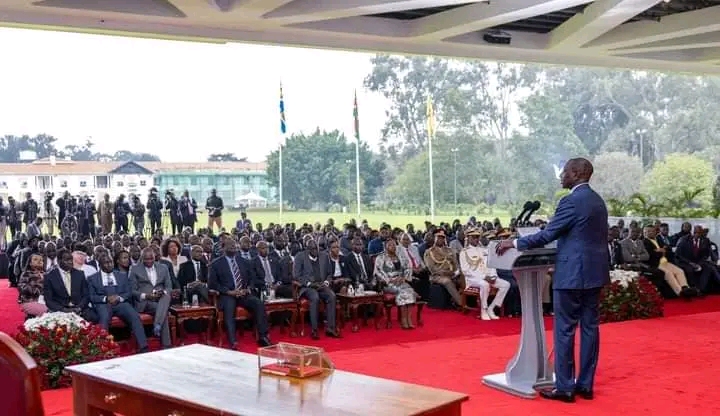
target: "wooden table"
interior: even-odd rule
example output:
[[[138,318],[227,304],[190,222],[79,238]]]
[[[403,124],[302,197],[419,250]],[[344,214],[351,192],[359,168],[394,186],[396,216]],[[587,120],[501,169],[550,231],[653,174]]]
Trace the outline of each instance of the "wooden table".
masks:
[[[184,342],[185,336],[184,322],[187,320],[195,320],[204,319],[208,320],[207,325],[205,342],[209,343],[212,337],[212,328],[217,312],[216,308],[209,305],[193,306],[174,305],[170,307],[170,313],[176,317],[176,324],[178,336],[178,342],[181,346]]]
[[[290,337],[296,337],[297,333],[296,329],[298,316],[298,304],[296,300],[283,298],[277,298],[271,300],[265,299],[264,304],[267,317],[269,318],[272,313],[279,312],[291,312],[290,327]],[[284,327],[281,324],[281,333]]]
[[[336,296],[340,304],[343,308],[347,307],[350,313],[350,317],[352,324],[352,332],[357,332],[359,329],[359,323],[358,310],[361,305],[373,305],[375,309],[375,313],[373,319],[376,329],[380,329],[380,318],[383,312],[383,293],[370,292],[360,295],[337,294]]]
[[[105,416],[117,413],[126,416],[273,416],[312,415],[335,416],[461,416],[461,404],[469,398],[464,394],[361,375],[336,370],[326,375],[305,379],[293,379],[258,374],[258,356],[204,345],[197,344],[189,346],[68,367],[73,380],[74,416]]]

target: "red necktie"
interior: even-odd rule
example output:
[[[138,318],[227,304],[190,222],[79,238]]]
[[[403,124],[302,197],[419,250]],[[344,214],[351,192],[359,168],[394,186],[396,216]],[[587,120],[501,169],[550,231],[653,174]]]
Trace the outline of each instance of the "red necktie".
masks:
[[[699,251],[699,239],[695,239],[694,250],[694,254],[696,254],[697,255]]]
[[[407,254],[411,262],[411,266],[413,270],[417,268],[417,264],[414,258],[414,257],[410,251],[409,248],[406,248]]]

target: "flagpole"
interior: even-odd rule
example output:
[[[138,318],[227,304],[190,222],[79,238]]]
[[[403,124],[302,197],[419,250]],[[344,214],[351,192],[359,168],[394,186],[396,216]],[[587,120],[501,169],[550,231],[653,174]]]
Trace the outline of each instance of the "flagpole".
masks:
[[[427,120],[428,142],[429,179],[430,195],[430,206],[431,222],[435,224],[435,208],[434,185],[433,162],[432,142],[435,135],[434,117],[434,111],[431,98],[428,94],[426,112]]]
[[[283,224],[283,207],[284,203],[283,194],[283,147],[286,141],[286,128],[283,93],[282,82],[280,82],[280,101],[279,105],[280,115],[280,126],[281,134],[278,155],[279,159],[278,166],[279,171],[278,175],[279,193],[278,191],[279,201],[279,223]]]
[[[360,174],[360,155],[359,146],[360,142],[359,121],[359,117],[357,97],[357,92],[355,89],[354,96],[354,106],[353,110],[354,122],[355,138],[356,150],[355,154],[356,160],[356,193],[357,215],[357,222],[360,223],[361,221],[361,197]]]

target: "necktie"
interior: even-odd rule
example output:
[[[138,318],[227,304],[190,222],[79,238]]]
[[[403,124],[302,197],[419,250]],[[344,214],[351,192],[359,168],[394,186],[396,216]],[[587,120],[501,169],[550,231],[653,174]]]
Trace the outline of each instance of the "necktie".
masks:
[[[694,251],[696,255],[699,251],[699,239],[695,239],[694,242]]]
[[[267,257],[262,257],[263,269],[264,267],[265,275],[265,279],[266,283],[271,284],[272,284],[274,280],[272,274]]]
[[[194,262],[195,268],[195,274],[196,281],[199,280],[200,274],[200,263],[196,261]]]
[[[417,264],[409,248],[406,248],[406,252],[411,262],[411,266],[413,270],[417,268]]]
[[[235,259],[236,258],[231,258],[230,262],[231,266],[231,270],[235,284],[235,289],[240,289],[242,286],[242,279],[240,271],[237,263]]]
[[[366,272],[364,263],[362,258],[360,254],[356,254],[356,259],[361,269],[361,274],[364,280],[367,280],[367,274]]]
[[[70,273],[66,272],[63,272],[63,281],[68,295],[71,295],[71,277]]]

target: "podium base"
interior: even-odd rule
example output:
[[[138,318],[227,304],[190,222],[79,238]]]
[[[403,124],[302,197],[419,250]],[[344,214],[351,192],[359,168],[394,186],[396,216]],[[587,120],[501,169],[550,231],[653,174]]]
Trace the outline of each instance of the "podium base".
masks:
[[[539,380],[533,383],[508,383],[506,373],[499,373],[482,377],[482,382],[489,387],[497,389],[502,391],[522,398],[531,399],[537,397],[537,390],[540,390],[554,387],[554,374],[550,379],[544,380]]]

